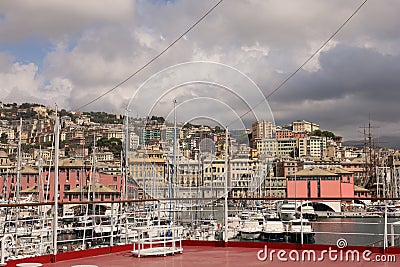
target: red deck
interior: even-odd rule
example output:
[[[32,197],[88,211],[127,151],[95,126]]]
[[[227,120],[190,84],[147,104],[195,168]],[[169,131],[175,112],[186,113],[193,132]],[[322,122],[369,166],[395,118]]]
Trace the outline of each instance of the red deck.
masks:
[[[105,248],[74,252],[62,253],[56,256],[44,256],[28,259],[21,261],[8,262],[7,266],[14,266],[19,262],[41,262],[46,267],[69,267],[75,265],[95,265],[101,267],[106,267],[133,266],[137,267],[158,266],[183,266],[198,267],[205,266],[209,267],[214,266],[229,266],[233,267],[252,266],[333,266],[389,266],[398,266],[400,259],[400,251],[397,249],[387,250],[385,254],[381,254],[380,249],[376,248],[368,248],[356,247],[360,254],[367,249],[372,250],[374,254],[368,255],[371,261],[367,262],[361,258],[359,261],[346,261],[345,258],[332,261],[326,253],[323,261],[301,260],[296,262],[290,259],[288,254],[291,252],[293,257],[297,256],[295,250],[300,256],[303,250],[298,250],[299,246],[291,244],[268,244],[268,252],[275,248],[274,260],[268,259],[264,261],[259,260],[257,256],[258,251],[265,249],[266,243],[256,242],[252,243],[240,242],[229,242],[227,247],[218,246],[221,243],[211,242],[190,242],[185,242],[183,254],[178,254],[170,256],[158,256],[138,258],[132,256],[131,251],[132,245],[110,248]],[[376,262],[376,255],[394,255],[396,262],[393,262],[393,256],[390,262]],[[319,257],[321,250],[330,248],[327,246],[309,245],[302,248],[309,250],[314,249]],[[278,251],[283,249],[287,252],[284,258],[289,260],[285,262],[278,260],[277,255]],[[347,250],[343,250],[344,256]],[[335,246],[331,249],[338,249]]]

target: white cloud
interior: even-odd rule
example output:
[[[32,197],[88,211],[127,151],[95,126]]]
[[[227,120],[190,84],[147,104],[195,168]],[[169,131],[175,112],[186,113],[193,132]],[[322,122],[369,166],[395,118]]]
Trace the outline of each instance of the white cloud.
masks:
[[[189,27],[202,13],[213,5],[215,1],[178,0],[165,4],[159,1],[138,1],[136,5],[134,0],[73,1],[55,0],[0,1],[0,36],[0,45],[33,38],[39,38],[53,45],[44,58],[42,65],[37,62],[27,63],[15,62],[15,56],[0,52],[0,76],[1,94],[11,101],[27,101],[28,97],[45,102],[53,102],[58,93],[63,98],[58,105],[69,108],[76,108],[108,90],[141,67]],[[87,108],[123,113],[124,106],[136,88],[151,75],[171,65],[192,60],[211,60],[234,66],[254,79],[267,95],[305,61],[350,15],[361,2],[344,0],[248,1],[225,1],[190,33],[144,71],[112,93]],[[297,119],[306,119],[316,113],[323,115],[341,108],[351,110],[338,104],[332,90],[344,91],[348,88],[352,80],[362,81],[365,77],[361,71],[356,75],[327,68],[320,56],[313,59],[301,72],[312,75],[296,76],[271,98],[275,106],[279,106],[277,120],[289,120],[295,116],[305,116]],[[400,2],[395,0],[369,1],[324,50],[325,60],[330,63],[341,60],[344,68],[351,55],[346,59],[335,53],[335,48],[340,45],[379,52],[389,58],[400,54],[400,37],[398,31],[400,24],[397,12],[400,8]],[[390,65],[380,64],[382,75],[390,72]],[[338,117],[330,119],[330,125],[337,126],[342,118]],[[311,100],[313,96],[325,94],[325,99]],[[352,69],[362,68],[356,62],[351,62]],[[15,89],[29,91],[15,95]],[[311,82],[306,78],[318,80],[319,85]],[[352,99],[354,106],[361,97]],[[292,103],[309,103],[292,106]],[[330,77],[335,77],[334,86]],[[352,123],[363,118],[357,117]]]
[[[35,78],[38,67],[34,63],[25,64],[15,63],[10,65],[8,71],[0,73],[0,86],[2,93],[3,98],[7,101],[14,101],[19,98],[16,97],[16,91],[26,91],[28,96],[31,95],[31,91],[39,87],[40,83],[40,79]]]

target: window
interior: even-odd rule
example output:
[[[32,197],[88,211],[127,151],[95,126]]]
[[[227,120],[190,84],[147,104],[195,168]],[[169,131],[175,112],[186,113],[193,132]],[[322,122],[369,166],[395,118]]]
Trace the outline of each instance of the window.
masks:
[[[117,177],[115,175],[113,178],[114,183],[115,182],[117,181]]]
[[[69,191],[70,189],[70,185],[64,185],[64,191]]]

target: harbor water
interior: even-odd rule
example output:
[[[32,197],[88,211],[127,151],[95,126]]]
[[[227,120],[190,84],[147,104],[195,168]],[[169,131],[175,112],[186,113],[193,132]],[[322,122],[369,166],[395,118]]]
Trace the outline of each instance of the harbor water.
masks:
[[[345,218],[320,218],[316,221],[311,222],[315,233],[315,243],[320,244],[335,245],[338,239],[345,239],[348,246],[382,246],[384,237],[384,217],[350,217]],[[184,212],[180,212],[175,215],[180,221],[187,222],[206,221],[214,218],[221,225],[223,225],[223,208],[218,206],[219,207],[209,207],[199,208],[193,207]],[[389,236],[392,234],[390,225],[394,222],[400,221],[400,218],[388,218],[388,232]],[[394,227],[396,239],[400,236],[400,226]],[[229,214],[230,215],[240,214],[241,210],[230,209]]]
[[[313,223],[313,227],[315,232],[315,242],[318,244],[336,244],[337,239],[345,239],[348,245],[354,245],[375,246],[377,245],[382,246],[384,235],[384,218],[369,218],[361,217],[359,218],[326,218],[320,219]],[[390,224],[400,220],[400,218],[388,218],[388,234],[390,234]],[[395,227],[395,234],[400,235],[400,227]]]

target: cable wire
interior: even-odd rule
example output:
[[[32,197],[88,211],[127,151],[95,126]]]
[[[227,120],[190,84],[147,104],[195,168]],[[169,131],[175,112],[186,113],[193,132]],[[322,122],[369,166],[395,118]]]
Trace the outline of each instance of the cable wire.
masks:
[[[155,61],[165,53],[174,45],[193,29],[202,21],[215,9],[224,1],[220,0],[215,4],[202,16],[184,32],[165,48],[159,53],[155,56],[149,61],[137,70],[132,74],[123,80],[107,91],[98,96],[85,104],[75,109],[79,111],[80,110],[88,106],[97,101],[118,88],[136,75]]]

